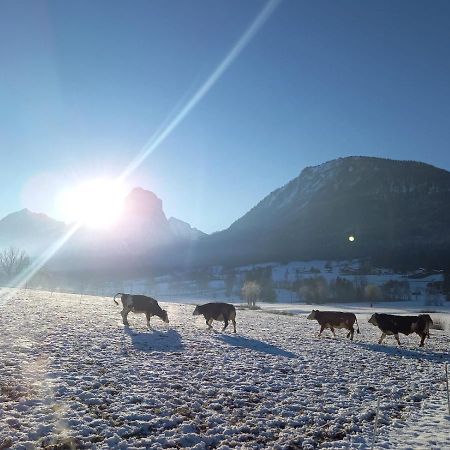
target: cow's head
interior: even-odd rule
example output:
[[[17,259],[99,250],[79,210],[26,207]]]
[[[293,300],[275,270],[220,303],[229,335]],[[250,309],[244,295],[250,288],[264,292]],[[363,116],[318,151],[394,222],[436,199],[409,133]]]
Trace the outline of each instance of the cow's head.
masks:
[[[196,307],[193,313],[194,316],[199,315],[201,314],[199,310],[199,306],[196,306]]]
[[[307,317],[308,320],[311,320],[316,319],[316,314],[320,311],[316,310],[312,310],[312,311]]]
[[[433,322],[430,315],[428,314],[420,314],[418,318],[423,317],[424,320],[430,325],[434,324],[433,323]]]
[[[161,316],[160,316],[162,320],[166,323],[170,323],[169,322],[168,314],[166,310],[162,310]]]
[[[375,313],[370,317],[371,318],[367,321],[373,325],[378,326],[378,315],[379,314]]]

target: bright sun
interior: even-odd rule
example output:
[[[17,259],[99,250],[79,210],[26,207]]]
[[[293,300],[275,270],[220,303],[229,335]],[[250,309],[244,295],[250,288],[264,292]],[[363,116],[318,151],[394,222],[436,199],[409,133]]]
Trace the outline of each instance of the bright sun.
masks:
[[[91,228],[108,228],[116,222],[122,212],[123,208],[124,199],[127,193],[126,188],[114,180],[102,179],[95,179],[83,183],[62,193],[60,197],[60,208],[67,221],[78,221]]]

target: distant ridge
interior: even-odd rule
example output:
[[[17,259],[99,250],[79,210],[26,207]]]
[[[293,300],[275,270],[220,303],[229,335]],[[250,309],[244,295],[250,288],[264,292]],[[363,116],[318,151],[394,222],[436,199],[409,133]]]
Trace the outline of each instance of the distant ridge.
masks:
[[[247,213],[228,228],[205,239],[203,248],[199,248],[199,260],[212,261],[214,255],[221,255],[221,262],[237,264],[270,261],[286,261],[300,259],[343,259],[357,257],[372,257],[389,260],[396,263],[415,262],[445,264],[450,254],[450,172],[422,162],[393,160],[373,157],[354,156],[336,159],[316,166],[303,168],[300,175],[267,196]],[[352,244],[347,238],[351,235],[356,238]]]
[[[272,261],[285,262],[297,260],[340,260],[358,258],[371,258],[378,263],[388,267],[405,268],[409,267],[450,268],[450,172],[422,162],[393,160],[372,157],[354,156],[337,159],[303,169],[298,176],[265,197],[254,207],[225,230],[208,235],[175,218],[166,219],[162,201],[154,193],[138,188],[132,190],[126,200],[125,211],[121,219],[108,231],[81,229],[56,256],[53,262],[60,270],[125,271],[138,267],[145,271],[150,267],[168,270],[217,265],[234,266]],[[14,245],[36,254],[58,238],[67,230],[67,226],[44,215],[21,210],[0,220],[0,242],[2,246]]]

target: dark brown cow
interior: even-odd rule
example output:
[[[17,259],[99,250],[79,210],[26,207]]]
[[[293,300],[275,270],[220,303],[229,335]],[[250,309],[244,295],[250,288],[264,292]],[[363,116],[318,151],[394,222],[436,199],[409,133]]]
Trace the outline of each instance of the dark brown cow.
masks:
[[[381,344],[386,335],[394,335],[399,345],[401,345],[399,338],[399,333],[407,335],[414,333],[418,334],[421,338],[420,347],[424,346],[425,337],[430,337],[429,332],[430,326],[434,323],[428,314],[421,314],[417,316],[404,316],[376,313],[374,313],[368,321],[370,323],[378,327],[383,332],[378,343]]]
[[[144,313],[146,316],[148,329],[150,326],[150,318],[155,315],[165,322],[169,323],[168,315],[166,310],[163,310],[155,299],[142,295],[135,295],[119,293],[114,296],[114,302],[118,305],[116,297],[120,296],[123,307],[121,313],[124,325],[129,326],[127,318],[129,312],[140,313]]]
[[[325,328],[329,328],[332,332],[335,338],[336,337],[334,329],[337,328],[337,329],[344,328],[349,330],[347,336],[353,341],[354,334],[354,330],[353,326],[356,321],[357,327],[357,333],[360,333],[359,327],[356,316],[352,313],[333,311],[324,311],[314,310],[308,315],[307,319],[312,320],[317,320],[321,327],[319,335],[320,336]]]
[[[231,304],[223,303],[209,303],[202,305],[197,305],[192,315],[203,315],[209,328],[212,329],[212,324],[213,320],[222,321],[224,322],[224,326],[222,330],[223,331],[226,329],[230,320],[232,321],[234,329],[234,333],[236,333],[236,311],[235,307]]]

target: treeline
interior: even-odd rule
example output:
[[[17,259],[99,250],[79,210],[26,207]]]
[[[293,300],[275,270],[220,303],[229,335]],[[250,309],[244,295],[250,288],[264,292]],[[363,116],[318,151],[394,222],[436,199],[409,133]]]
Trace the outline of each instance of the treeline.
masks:
[[[292,289],[297,293],[299,301],[314,303],[345,302],[358,301],[365,300],[369,302],[378,301],[388,301],[409,300],[411,296],[409,282],[407,281],[390,280],[380,286],[367,283],[363,277],[357,279],[353,282],[347,279],[339,277],[329,282],[322,276],[302,279],[294,282]]]
[[[11,246],[0,250],[0,281],[3,283],[7,283],[13,280],[21,274],[30,264],[30,258],[24,250]]]

